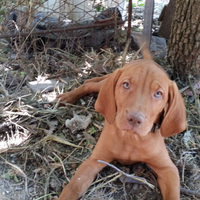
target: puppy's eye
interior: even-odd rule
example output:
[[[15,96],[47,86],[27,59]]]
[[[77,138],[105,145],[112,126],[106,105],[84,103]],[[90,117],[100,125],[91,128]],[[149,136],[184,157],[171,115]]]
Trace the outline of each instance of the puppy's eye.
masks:
[[[125,89],[129,89],[130,88],[130,84],[128,82],[124,82],[123,85],[123,86]]]
[[[154,97],[158,99],[162,98],[162,92],[161,91],[157,91],[154,95]]]

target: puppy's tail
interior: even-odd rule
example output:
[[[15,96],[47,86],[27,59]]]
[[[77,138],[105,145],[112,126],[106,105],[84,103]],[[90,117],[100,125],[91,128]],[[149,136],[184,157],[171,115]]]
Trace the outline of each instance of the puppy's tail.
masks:
[[[142,53],[144,59],[148,59],[153,60],[152,54],[150,53],[149,46],[148,48],[145,42],[141,49]]]
[[[149,49],[149,46],[150,42],[145,35],[141,34],[133,34],[136,38],[137,43],[142,53],[144,59],[148,59],[153,60],[153,58]]]

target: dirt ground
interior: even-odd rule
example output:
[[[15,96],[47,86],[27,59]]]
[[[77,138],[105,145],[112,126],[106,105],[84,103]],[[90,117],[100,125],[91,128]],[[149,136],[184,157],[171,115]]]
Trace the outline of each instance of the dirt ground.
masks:
[[[122,63],[122,53],[116,52],[109,48],[101,49],[97,51],[89,51],[85,50],[76,54],[72,54],[66,51],[62,51],[55,48],[52,55],[52,50],[45,49],[45,51],[35,52],[31,56],[18,53],[19,57],[11,58],[10,42],[1,39],[0,46],[0,142],[0,200],[52,200],[57,199],[63,188],[73,176],[78,166],[89,157],[101,132],[104,122],[103,117],[94,110],[94,105],[97,95],[92,94],[80,99],[73,105],[65,105],[59,106],[55,99],[56,95],[65,91],[72,90],[82,84],[88,78],[112,72],[117,68],[121,67]],[[198,81],[191,77],[191,84],[181,82],[178,76],[173,74],[172,68],[164,59],[154,58],[158,62],[177,83],[185,101],[187,116],[188,126],[186,131],[172,137],[165,139],[166,145],[172,160],[178,168],[181,181],[181,200],[196,200],[200,199],[200,128],[199,123],[200,119],[199,108],[199,92],[185,92],[187,88],[190,89],[197,86]],[[154,190],[147,185],[136,184],[128,182],[114,169],[108,166],[100,172],[94,182],[81,199],[88,200],[162,200],[154,172],[148,166],[143,163],[128,166],[124,166],[118,163],[111,163],[124,172],[145,178],[148,182],[154,185]],[[65,85],[63,86],[55,86],[52,91],[44,90],[40,90],[32,91],[27,83],[37,80],[39,81],[47,79],[53,79]],[[75,115],[79,116],[83,121],[74,122],[70,128],[65,125],[66,120],[71,120]],[[131,50],[127,53],[126,62],[133,58],[135,51]],[[81,128],[80,125],[86,126]]]
[[[26,84],[21,84],[21,88],[16,90],[24,78],[19,75],[23,73],[23,68],[13,70],[13,68],[6,70],[5,63],[1,63],[1,75],[4,99],[1,103],[1,129],[0,133],[1,143],[0,168],[0,195],[1,199],[17,200],[48,199],[56,199],[64,186],[71,178],[80,164],[89,157],[99,136],[103,126],[103,117],[96,112],[93,106],[97,95],[92,94],[85,97],[80,100],[74,105],[64,106],[58,107],[57,102],[52,100],[59,91],[57,88],[52,92],[42,92],[34,93],[28,88]],[[199,196],[200,176],[200,164],[199,149],[200,143],[198,122],[199,122],[198,114],[194,98],[183,94],[186,105],[188,117],[188,127],[187,131],[166,139],[166,144],[171,158],[180,171],[181,183],[182,188],[186,188],[190,193],[195,191]],[[128,183],[119,177],[119,173],[114,169],[107,167],[100,172],[94,183],[88,190],[82,199],[114,199],[118,200],[133,199],[162,199],[157,184],[155,175],[146,165],[141,163],[136,165],[126,166],[115,163],[113,164],[127,173],[143,177],[149,182],[155,186],[154,190],[145,185]],[[87,60],[89,56],[96,56],[95,63],[90,64],[94,66],[101,62],[103,58],[108,60],[107,70],[112,71],[120,65],[120,57],[111,51],[105,52],[101,55],[88,52],[86,56],[79,58],[76,64],[81,71],[83,61]],[[69,76],[71,81],[66,85],[66,89],[71,89],[75,88],[89,76],[91,77],[95,75],[92,69],[86,72],[91,75],[80,76],[74,70],[62,71],[62,66],[56,68],[54,75],[62,79],[65,75]],[[65,127],[65,120],[73,118],[75,112],[79,116],[91,117],[90,122],[87,128],[78,130],[70,129]],[[194,194],[187,194],[183,192],[180,199],[200,199]],[[9,86],[10,80],[5,82],[10,76],[19,83]],[[171,73],[171,68],[163,62],[161,63],[169,74]],[[176,79],[181,89],[185,85]]]

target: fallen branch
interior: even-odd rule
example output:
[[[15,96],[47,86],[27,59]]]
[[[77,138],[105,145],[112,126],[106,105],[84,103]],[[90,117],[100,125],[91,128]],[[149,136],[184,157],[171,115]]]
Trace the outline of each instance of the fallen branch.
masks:
[[[77,67],[72,63],[68,60],[67,61],[66,57],[61,54],[59,55],[66,61],[62,62],[67,66],[71,68],[71,69],[77,73],[79,73],[83,74],[83,72],[81,70],[77,69]]]
[[[131,38],[128,38],[128,39],[125,46],[122,57],[122,67],[125,63],[125,61],[128,50],[131,42]]]
[[[154,189],[154,185],[151,184],[147,182],[145,178],[140,177],[128,174],[124,172],[118,168],[111,164],[101,160],[96,161],[107,165],[111,167],[122,174],[123,175],[128,179],[126,179],[126,183],[127,182],[137,183],[144,184],[148,185],[150,188]],[[130,180],[134,180],[135,181],[131,181]],[[129,180],[129,181],[128,182],[127,180]]]
[[[190,189],[181,188],[180,191],[181,189],[181,193],[189,195],[193,195],[199,198],[200,198],[200,193],[198,191],[188,190]]]

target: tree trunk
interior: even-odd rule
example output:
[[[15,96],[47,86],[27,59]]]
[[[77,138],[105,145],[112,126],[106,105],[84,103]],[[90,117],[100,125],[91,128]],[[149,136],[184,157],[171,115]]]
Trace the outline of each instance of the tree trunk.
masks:
[[[176,2],[176,0],[170,0],[169,4],[164,7],[162,12],[158,20],[158,21],[162,21],[159,31],[159,34],[160,36],[165,38],[168,39],[170,38],[171,28],[172,23],[174,15],[175,8]]]
[[[188,75],[191,74],[197,78],[200,76],[199,71],[200,73],[199,65],[196,64],[200,58],[198,58],[200,54],[200,0],[176,0],[176,4],[174,16],[172,25],[170,38],[168,42],[168,58],[174,66],[174,72],[178,73],[182,80],[187,80]]]

